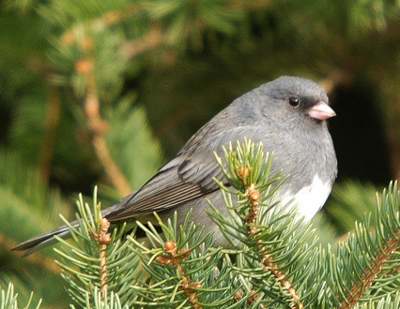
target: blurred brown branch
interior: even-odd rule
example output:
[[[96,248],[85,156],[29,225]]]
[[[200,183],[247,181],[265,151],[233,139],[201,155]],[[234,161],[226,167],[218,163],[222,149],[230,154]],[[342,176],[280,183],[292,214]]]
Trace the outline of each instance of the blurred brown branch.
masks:
[[[127,42],[122,46],[121,52],[128,60],[150,49],[157,47],[163,42],[163,38],[161,30],[159,26],[155,26],[148,31],[143,37]],[[144,6],[137,4],[131,4],[120,10],[110,11],[99,17],[91,20],[85,24],[90,30],[99,31],[123,21],[144,10]],[[246,10],[253,11],[265,8],[272,4],[272,1],[268,0],[258,0],[252,1],[236,0],[228,3],[227,9],[240,10]],[[66,45],[77,43],[78,38],[77,35],[78,31],[83,25],[79,24],[74,26],[69,30],[64,33],[61,37],[61,41]]]
[[[90,29],[95,31],[99,31],[105,28],[113,25],[124,20],[141,11],[143,9],[141,5],[136,4],[131,4],[124,8],[120,10],[116,11],[110,11],[99,17],[91,20],[84,24]],[[78,38],[77,33],[80,31],[76,31],[84,25],[80,23],[75,25],[61,36],[61,42],[66,45],[70,45],[74,43],[78,43]]]
[[[157,47],[162,44],[163,38],[161,30],[159,26],[155,26],[149,30],[143,37],[130,41],[126,42],[121,48],[121,54],[127,59],[131,59],[144,52]]]
[[[96,85],[95,77],[93,71],[93,59],[85,59],[87,62],[87,70],[83,72],[86,79],[87,91],[84,106],[85,114],[87,118],[89,128],[93,136],[92,141],[96,154],[113,186],[117,189],[119,193],[123,196],[127,195],[132,192],[129,184],[122,172],[112,158],[106,143],[104,135],[107,128],[107,123],[101,118],[100,111],[100,105]]]
[[[88,122],[88,126],[92,134],[92,141],[95,152],[107,175],[113,186],[117,189],[121,196],[125,196],[132,192],[132,190],[124,175],[117,165],[114,161],[109,150],[104,136],[108,125],[102,118],[100,114],[100,103],[97,92],[96,77],[94,72],[95,66],[95,60],[90,54],[93,46],[90,38],[86,37],[80,45],[83,52],[86,54],[86,58],[80,60],[75,64],[75,68],[78,74],[82,75],[85,79],[86,87],[86,96],[84,102],[84,111]]]

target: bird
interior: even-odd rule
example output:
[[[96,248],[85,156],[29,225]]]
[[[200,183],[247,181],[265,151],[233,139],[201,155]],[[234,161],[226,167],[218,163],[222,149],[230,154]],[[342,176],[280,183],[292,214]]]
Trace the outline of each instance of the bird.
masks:
[[[303,221],[308,223],[322,207],[328,198],[337,175],[337,159],[332,139],[328,129],[327,120],[336,115],[323,88],[315,82],[305,78],[293,76],[282,76],[263,84],[239,97],[217,114],[191,137],[173,159],[160,168],[140,189],[124,198],[119,202],[103,210],[101,215],[112,224],[140,220],[156,212],[162,217],[169,217],[176,211],[178,215],[178,223],[182,223],[186,213],[190,210],[192,219],[195,224],[205,226],[209,232],[214,232],[215,244],[224,244],[224,238],[214,221],[206,214],[209,202],[222,211],[226,211],[221,191],[214,178],[221,179],[223,174],[214,156],[214,152],[221,153],[223,146],[240,141],[245,137],[255,142],[261,142],[265,151],[273,155],[272,172],[284,174],[288,178],[282,185],[278,194],[282,205],[289,204]],[[57,229],[19,244],[14,249],[30,253],[55,241],[54,236],[68,237],[70,230],[68,226],[62,226]],[[78,226],[80,222],[74,221],[71,225]]]

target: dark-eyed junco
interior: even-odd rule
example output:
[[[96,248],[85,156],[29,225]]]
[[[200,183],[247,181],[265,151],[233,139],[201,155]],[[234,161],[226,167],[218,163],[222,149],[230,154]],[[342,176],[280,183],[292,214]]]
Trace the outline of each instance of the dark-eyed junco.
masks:
[[[326,120],[336,115],[329,105],[327,95],[321,87],[312,81],[297,77],[284,76],[265,84],[241,96],[214,117],[194,134],[173,159],[164,166],[136,192],[130,195],[119,203],[104,210],[103,215],[112,223],[135,220],[154,212],[167,216],[177,209],[179,217],[183,218],[186,211],[192,208],[192,217],[196,224],[206,225],[208,231],[214,231],[217,242],[223,242],[217,227],[206,213],[208,198],[217,208],[224,209],[224,205],[217,185],[212,177],[222,178],[222,174],[213,155],[213,151],[220,152],[223,145],[240,140],[246,137],[255,142],[262,142],[266,151],[273,154],[273,170],[287,176],[287,180],[280,189],[279,198],[284,206],[288,201],[306,221],[310,220],[323,205],[328,197],[337,173],[337,162],[331,137],[328,131]],[[63,237],[68,235],[69,229],[64,226],[52,232],[21,243],[14,249],[31,251],[52,242],[54,234]]]

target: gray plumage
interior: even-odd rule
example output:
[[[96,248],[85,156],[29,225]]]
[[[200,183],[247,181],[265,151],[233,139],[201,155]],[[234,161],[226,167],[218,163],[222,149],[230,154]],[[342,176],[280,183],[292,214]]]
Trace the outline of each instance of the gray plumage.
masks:
[[[262,141],[266,152],[273,153],[273,171],[282,173],[289,178],[281,189],[281,196],[294,196],[299,192],[303,192],[302,198],[306,197],[316,178],[327,187],[329,193],[337,172],[337,164],[333,144],[324,118],[319,119],[311,118],[308,111],[321,102],[328,104],[328,97],[322,88],[311,80],[284,76],[263,85],[241,96],[214,117],[194,134],[178,153],[176,157],[164,166],[140,189],[119,203],[104,210],[102,215],[113,223],[139,219],[155,211],[167,216],[177,209],[180,218],[184,219],[184,212],[192,208],[194,222],[203,224],[216,233],[217,242],[222,242],[221,236],[217,231],[217,227],[206,214],[207,198],[220,208],[224,207],[218,187],[212,177],[221,178],[222,175],[213,155],[214,151],[221,153],[221,148],[229,143],[248,138],[255,142]],[[64,238],[70,231],[64,226],[56,230],[20,244],[14,249],[31,251],[53,242],[55,234]],[[318,199],[318,205],[309,205],[319,210],[327,195]]]

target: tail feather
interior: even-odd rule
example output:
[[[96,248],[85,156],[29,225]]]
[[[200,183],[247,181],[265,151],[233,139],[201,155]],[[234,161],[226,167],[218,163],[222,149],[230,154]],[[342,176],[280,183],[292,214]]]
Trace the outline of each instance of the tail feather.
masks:
[[[62,238],[68,238],[70,234],[70,229],[68,225],[64,225],[52,231],[45,234],[40,235],[36,237],[23,242],[17,245],[17,246],[11,249],[14,251],[24,251],[24,255],[29,255],[37,250],[55,243],[56,241],[55,235]],[[107,217],[118,210],[125,201],[123,201],[120,203],[112,206],[102,211],[102,216]],[[76,220],[72,222],[69,224],[73,227],[79,227],[79,222]]]
[[[50,232],[36,237],[23,242],[18,245],[11,250],[16,251],[25,251],[23,255],[29,255],[35,251],[46,246],[53,244],[57,241],[56,240],[55,235],[62,238],[66,238],[70,235],[70,230],[68,226],[64,225]],[[79,223],[75,221],[70,224],[74,227],[78,227]]]

